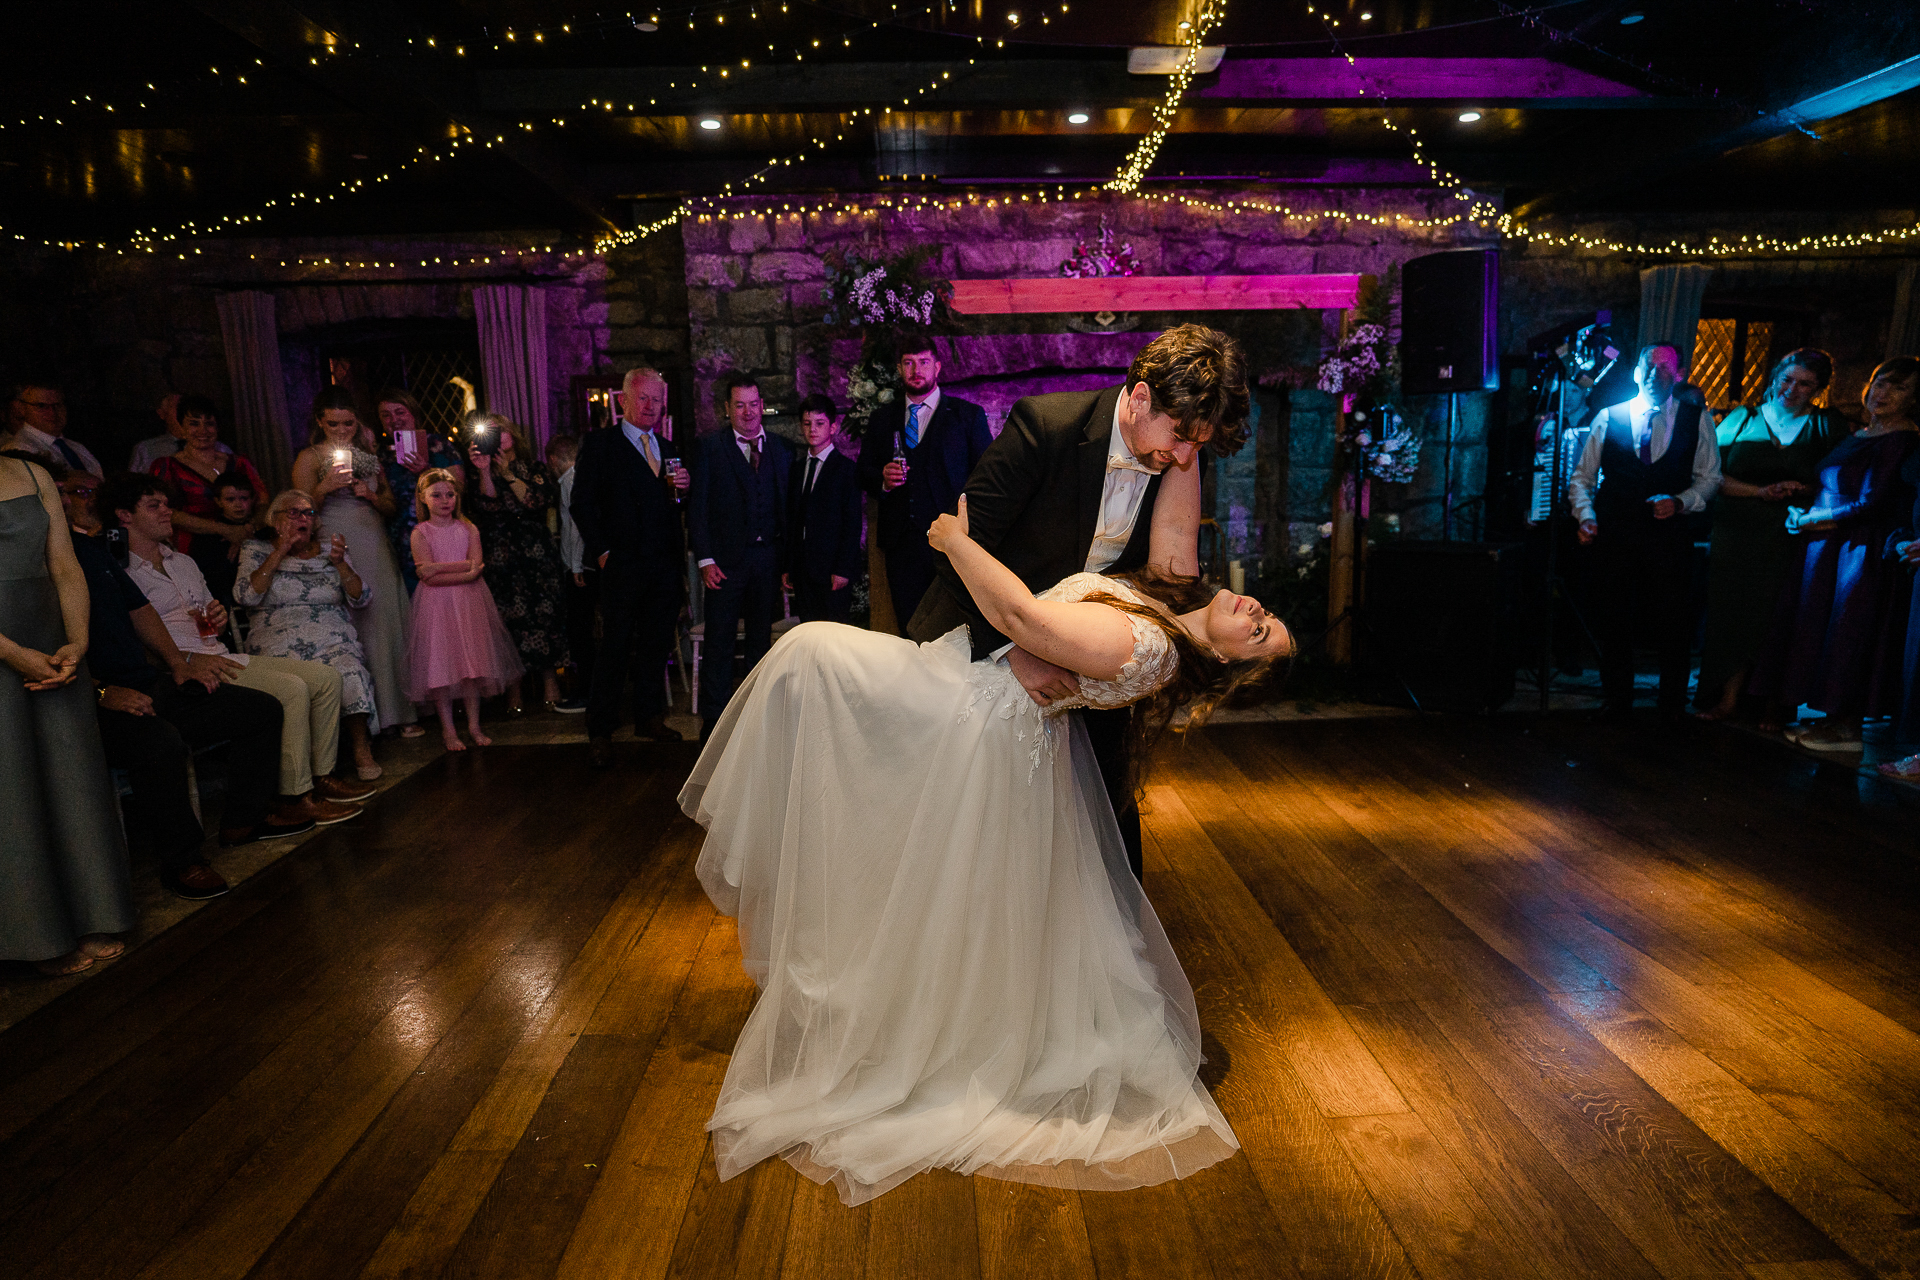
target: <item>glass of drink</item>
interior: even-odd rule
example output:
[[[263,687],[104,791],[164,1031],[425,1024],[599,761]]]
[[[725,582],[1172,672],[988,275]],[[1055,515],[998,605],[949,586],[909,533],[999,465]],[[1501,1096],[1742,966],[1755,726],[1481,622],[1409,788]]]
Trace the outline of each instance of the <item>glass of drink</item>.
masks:
[[[197,632],[201,638],[211,638],[219,634],[219,628],[212,623],[209,606],[193,606],[188,609],[188,614],[195,624]]]

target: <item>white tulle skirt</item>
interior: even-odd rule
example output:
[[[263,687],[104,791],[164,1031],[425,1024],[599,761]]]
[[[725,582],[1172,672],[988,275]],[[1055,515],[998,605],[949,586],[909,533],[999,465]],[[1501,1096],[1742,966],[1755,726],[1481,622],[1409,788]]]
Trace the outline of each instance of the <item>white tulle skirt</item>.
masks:
[[[1232,1155],[1238,1140],[1197,1077],[1201,1042],[1191,991],[1163,931],[1132,876],[1078,718],[1042,719],[1002,666],[969,662],[964,630],[927,646],[834,623],[795,627],[751,673],[722,716],[679,801],[709,832],[697,869],[717,908],[739,919],[744,965],[762,991],[736,1046],[710,1126],[723,1180],[777,1154],[857,1205],[930,1168],[1076,1188],[1125,1189],[1183,1176]]]

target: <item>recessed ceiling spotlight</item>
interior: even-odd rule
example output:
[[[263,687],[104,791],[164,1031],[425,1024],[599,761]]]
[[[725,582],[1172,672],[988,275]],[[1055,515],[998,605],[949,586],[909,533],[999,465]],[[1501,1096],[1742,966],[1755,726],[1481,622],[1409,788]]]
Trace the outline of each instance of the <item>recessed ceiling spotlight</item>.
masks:
[[[644,21],[639,21],[634,24],[636,29],[642,32],[654,32],[658,30],[658,26],[657,22],[646,20]]]
[[[1482,117],[1480,112],[1476,111],[1467,111],[1462,113],[1458,116],[1458,120],[1463,123],[1471,123],[1479,121]]]
[[[1359,16],[1360,20],[1365,21],[1370,21],[1373,15],[1369,12],[1362,12]]]
[[[1067,119],[1070,124],[1077,125],[1082,125],[1088,123],[1090,116],[1085,112],[1077,111],[1069,114]]]
[[[704,118],[699,121],[700,128],[711,131],[720,129],[722,125],[720,120],[713,118]]]
[[[1177,24],[1179,30],[1184,31],[1190,30],[1192,27],[1192,23],[1186,20],[1182,20]]]
[[[1633,11],[1623,16],[1619,21],[1621,25],[1633,25],[1641,22],[1645,19],[1645,14],[1639,11]]]
[[[1020,21],[1020,15],[1018,11],[1009,11],[1006,15],[1006,21],[1010,24],[1017,25]]]

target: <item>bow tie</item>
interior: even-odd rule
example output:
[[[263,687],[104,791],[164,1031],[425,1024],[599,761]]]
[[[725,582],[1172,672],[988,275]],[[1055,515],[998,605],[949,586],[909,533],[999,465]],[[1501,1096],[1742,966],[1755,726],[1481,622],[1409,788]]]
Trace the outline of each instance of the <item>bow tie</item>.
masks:
[[[1161,473],[1149,467],[1128,453],[1118,456],[1109,455],[1107,466],[1107,470],[1130,470],[1150,476],[1156,476]]]

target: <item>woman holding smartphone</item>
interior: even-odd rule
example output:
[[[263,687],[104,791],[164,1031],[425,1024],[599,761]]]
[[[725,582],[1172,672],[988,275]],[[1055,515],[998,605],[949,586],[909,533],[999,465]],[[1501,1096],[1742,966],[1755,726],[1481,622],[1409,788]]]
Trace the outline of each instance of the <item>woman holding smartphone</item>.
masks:
[[[314,402],[309,446],[296,457],[293,468],[294,486],[312,495],[319,509],[318,536],[329,543],[336,534],[344,538],[350,559],[370,589],[369,597],[350,611],[374,683],[376,706],[373,728],[393,728],[417,723],[418,713],[406,696],[409,601],[387,533],[387,521],[398,507],[377,452],[377,442],[343,387],[326,388]]]
[[[416,398],[403,388],[389,388],[381,392],[375,404],[381,431],[392,449],[384,461],[385,476],[395,502],[395,510],[388,520],[388,535],[409,597],[418,585],[412,563],[411,534],[416,524],[415,497],[420,476],[429,469],[444,469],[459,473],[462,457],[454,444],[428,426],[428,417]]]

